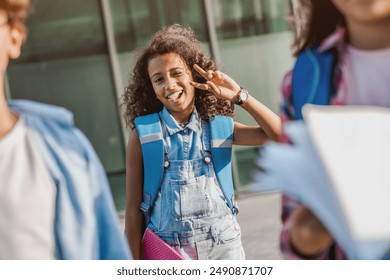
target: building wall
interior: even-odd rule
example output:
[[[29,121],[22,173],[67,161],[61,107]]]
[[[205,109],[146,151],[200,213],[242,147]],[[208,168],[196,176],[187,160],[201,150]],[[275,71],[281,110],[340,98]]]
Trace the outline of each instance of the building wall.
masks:
[[[243,87],[244,87],[261,102],[270,108],[275,112],[278,112],[280,82],[286,72],[292,67],[293,59],[289,51],[289,47],[292,39],[291,33],[286,31],[256,36],[224,40],[220,42],[221,59],[223,68]],[[238,190],[245,190],[248,184],[252,183],[252,173],[257,170],[254,160],[258,155],[259,150],[255,147],[235,146],[234,151],[235,185]],[[257,124],[249,114],[238,106],[236,106],[236,113],[235,120],[250,125]]]

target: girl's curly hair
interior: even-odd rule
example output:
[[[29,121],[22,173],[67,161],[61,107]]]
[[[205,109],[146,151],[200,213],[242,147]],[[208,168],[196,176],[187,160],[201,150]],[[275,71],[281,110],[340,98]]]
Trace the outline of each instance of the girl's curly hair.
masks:
[[[148,74],[148,65],[149,61],[159,55],[170,53],[175,53],[180,55],[188,66],[193,76],[195,82],[202,83],[207,81],[193,69],[193,65],[197,64],[206,71],[216,69],[214,60],[205,54],[204,50],[191,28],[182,26],[178,24],[174,24],[163,29],[155,33],[152,37],[147,47],[143,50],[138,59],[134,68],[132,76],[123,96],[123,101],[122,105],[125,109],[123,116],[127,125],[134,129],[134,119],[139,116],[145,115],[158,112],[162,110],[163,104],[156,98],[151,81]],[[201,119],[205,120],[213,117],[216,115],[224,115],[233,116],[234,112],[232,104],[228,101],[216,98],[212,93],[201,90],[195,88],[195,105],[200,115]]]

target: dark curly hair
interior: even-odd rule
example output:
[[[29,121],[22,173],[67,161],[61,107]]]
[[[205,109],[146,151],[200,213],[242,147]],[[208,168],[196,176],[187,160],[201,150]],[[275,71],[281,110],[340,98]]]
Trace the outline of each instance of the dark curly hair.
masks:
[[[206,71],[216,69],[214,60],[208,56],[206,54],[191,28],[182,26],[178,24],[174,24],[163,29],[155,33],[152,37],[147,47],[142,52],[139,57],[134,68],[132,76],[123,96],[123,101],[122,105],[125,109],[123,116],[128,127],[135,128],[134,119],[139,116],[145,115],[158,112],[162,110],[163,104],[157,99],[151,82],[148,73],[148,67],[149,61],[159,55],[170,53],[176,53],[180,55],[188,66],[193,76],[195,82],[206,83],[205,79],[193,69],[193,65],[197,64]],[[195,105],[200,115],[201,119],[205,120],[213,117],[216,115],[223,115],[234,116],[234,111],[231,102],[216,98],[212,93],[201,90],[195,88]]]

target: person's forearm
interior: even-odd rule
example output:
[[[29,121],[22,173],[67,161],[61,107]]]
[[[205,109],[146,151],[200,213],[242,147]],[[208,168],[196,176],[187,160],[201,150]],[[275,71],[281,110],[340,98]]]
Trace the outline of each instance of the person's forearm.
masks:
[[[133,258],[137,260],[142,259],[142,247],[143,225],[143,216],[138,214],[139,215],[130,215],[126,216],[126,224],[125,229],[127,240],[133,256]]]
[[[269,138],[274,141],[278,141],[282,130],[281,127],[281,121],[278,115],[271,110],[253,97],[250,94],[248,99],[241,107],[249,113],[254,118],[257,123],[262,129],[267,136]]]

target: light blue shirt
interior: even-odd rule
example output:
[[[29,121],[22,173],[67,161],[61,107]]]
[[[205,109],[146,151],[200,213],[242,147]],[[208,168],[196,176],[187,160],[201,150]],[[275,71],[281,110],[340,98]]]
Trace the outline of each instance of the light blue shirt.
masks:
[[[127,243],[120,229],[118,218],[104,170],[96,154],[87,138],[74,126],[73,115],[65,109],[59,107],[37,103],[30,101],[20,100],[9,102],[10,108],[25,118],[27,126],[42,153],[45,163],[55,183],[57,196],[56,200],[54,230],[56,247],[55,252],[56,259],[130,259],[131,255]]]
[[[202,132],[202,122],[198,113],[195,108],[190,118],[189,122],[184,128],[180,126],[166,108],[164,107],[162,111],[159,114],[162,121],[162,126],[166,128],[166,130],[163,129],[163,136],[165,144],[164,146],[169,148],[169,159],[174,160],[188,160],[197,159],[203,157],[202,153],[203,147],[201,134]]]

